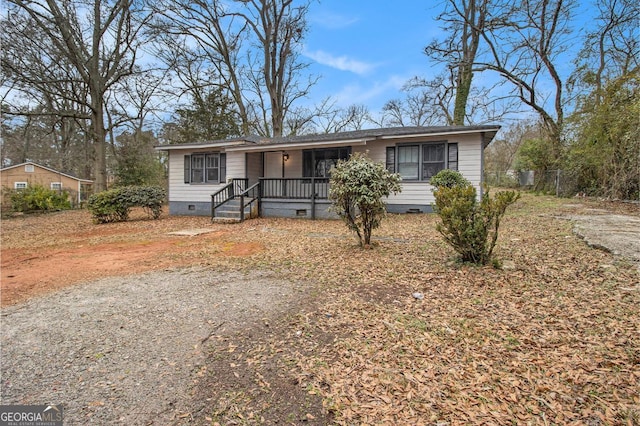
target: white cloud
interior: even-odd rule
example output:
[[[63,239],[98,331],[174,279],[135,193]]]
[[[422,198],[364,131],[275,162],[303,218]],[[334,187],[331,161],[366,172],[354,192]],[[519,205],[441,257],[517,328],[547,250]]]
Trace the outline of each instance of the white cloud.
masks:
[[[313,51],[305,51],[303,53],[304,55],[321,64],[344,71],[348,71],[360,75],[366,74],[375,68],[376,65],[350,58],[346,55],[340,56],[335,56],[321,50]]]
[[[371,107],[376,108],[380,107],[386,101],[397,96],[399,91],[407,80],[407,76],[391,75],[386,80],[374,82],[368,86],[361,83],[344,86],[339,92],[333,94],[336,100],[338,105],[347,106],[354,104],[365,104]]]
[[[356,17],[351,17],[326,11],[321,12],[317,12],[310,15],[310,21],[324,28],[329,29],[340,29],[348,27],[354,24],[360,20]]]

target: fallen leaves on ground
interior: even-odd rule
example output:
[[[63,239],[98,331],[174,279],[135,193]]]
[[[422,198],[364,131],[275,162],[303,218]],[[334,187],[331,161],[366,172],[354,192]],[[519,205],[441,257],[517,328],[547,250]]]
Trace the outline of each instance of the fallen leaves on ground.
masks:
[[[319,315],[307,328],[312,343],[314,331],[337,336],[331,346],[317,346],[309,355],[301,356],[301,371],[325,399],[326,407],[336,413],[336,424],[353,424],[640,424],[640,296],[629,286],[638,282],[638,272],[632,264],[614,259],[607,253],[589,248],[572,234],[570,224],[537,211],[534,198],[529,198],[513,209],[503,223],[498,256],[515,264],[512,271],[453,264],[442,257],[452,252],[439,244],[433,230],[437,217],[398,217],[386,223],[385,232],[397,236],[391,229],[403,229],[407,243],[383,243],[374,251],[353,254],[361,268],[353,265],[354,258],[333,259],[332,277],[324,277],[340,290],[323,308],[330,316]],[[412,297],[413,291],[424,294],[422,301]],[[415,238],[422,230],[428,234]]]
[[[589,247],[572,233],[570,222],[556,218],[568,201],[527,195],[509,209],[503,221],[495,253],[510,268],[477,267],[455,263],[453,252],[436,233],[437,215],[391,215],[374,234],[375,248],[363,250],[341,222],[280,219],[255,219],[236,225],[208,225],[205,218],[174,218],[109,225],[79,225],[76,233],[91,242],[95,226],[105,226],[100,241],[159,240],[169,231],[208,226],[219,233],[210,238],[186,238],[165,257],[164,265],[200,264],[215,270],[266,269],[286,278],[310,283],[305,305],[293,310],[292,317],[269,326],[269,331],[242,337],[223,336],[225,345],[213,351],[210,366],[226,366],[227,372],[212,377],[216,384],[201,390],[211,398],[210,418],[223,424],[273,424],[265,414],[279,402],[277,392],[293,395],[291,376],[299,392],[322,397],[324,408],[339,425],[394,424],[428,425],[471,424],[640,424],[640,307],[639,276],[634,264]],[[321,421],[318,411],[308,412],[303,408],[291,419],[278,411],[280,424]],[[55,225],[49,225],[45,239],[51,245],[77,244],[79,238],[68,232],[56,238]],[[25,220],[25,228],[11,224],[12,233],[21,228],[21,236],[3,234],[3,248],[9,243],[24,248],[30,231]],[[576,204],[637,214],[632,206],[571,200],[573,213]],[[235,256],[222,255],[248,243],[252,249]],[[422,300],[411,296],[420,291]]]

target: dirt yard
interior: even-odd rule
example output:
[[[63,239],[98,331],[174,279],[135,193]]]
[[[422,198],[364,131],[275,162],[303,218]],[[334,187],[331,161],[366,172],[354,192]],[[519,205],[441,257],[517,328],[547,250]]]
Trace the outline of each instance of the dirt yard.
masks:
[[[77,283],[104,277],[210,263],[209,254],[219,255],[230,260],[253,255],[265,249],[262,243],[241,238],[238,227],[210,224],[209,218],[177,217],[164,217],[159,221],[147,220],[143,212],[134,212],[131,221],[124,223],[94,225],[86,211],[72,211],[43,216],[18,217],[2,222],[2,247],[1,256],[2,276],[0,293],[2,306],[9,305]],[[576,232],[589,244],[640,263],[640,207],[635,204],[610,204],[605,206],[570,202],[563,205],[563,212],[559,217],[574,221]],[[193,236],[185,236],[171,234],[190,229],[205,229],[209,232]]]
[[[265,251],[263,242],[245,240],[241,226],[210,225],[208,218],[164,217],[157,221],[147,220],[140,213],[127,223],[93,225],[87,212],[75,211],[49,215],[18,217],[3,221],[2,232],[1,402],[26,404],[61,403],[65,408],[65,421],[69,424],[128,424],[135,425],[198,424],[211,423],[212,411],[224,406],[225,402],[212,403],[211,380],[222,389],[243,384],[245,390],[258,389],[261,413],[271,421],[283,419],[321,425],[329,422],[319,397],[310,396],[278,369],[259,375],[263,381],[256,384],[254,374],[229,358],[240,352],[243,339],[250,339],[251,344],[269,339],[277,328],[286,330],[288,314],[302,312],[311,302],[300,297],[315,288],[312,284],[243,266],[243,260]],[[209,356],[213,350],[224,350],[225,358]],[[271,393],[262,392],[268,379]],[[222,392],[220,402],[230,394]],[[224,358],[224,365],[215,364]]]
[[[2,264],[1,301],[3,306],[12,304],[78,283],[109,276],[132,274],[174,267],[197,265],[207,261],[200,254],[214,252],[219,255],[230,258],[248,256],[264,249],[259,243],[238,241],[228,238],[233,235],[234,228],[219,226],[212,226],[207,218],[173,218],[165,217],[159,221],[147,220],[142,212],[135,212],[131,221],[125,223],[94,225],[86,211],[71,211],[42,216],[17,217],[2,222]],[[196,237],[174,235],[170,232],[204,228],[209,231]]]

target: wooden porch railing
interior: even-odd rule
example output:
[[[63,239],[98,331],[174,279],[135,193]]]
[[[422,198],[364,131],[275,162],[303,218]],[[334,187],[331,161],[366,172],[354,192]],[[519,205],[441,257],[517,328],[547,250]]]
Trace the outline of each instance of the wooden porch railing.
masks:
[[[262,199],[303,200],[309,200],[311,204],[311,217],[315,219],[316,201],[328,199],[329,183],[329,178],[259,178],[259,182],[248,188],[248,179],[234,179],[218,191],[212,195],[211,217],[213,221],[216,210],[231,200],[238,199],[240,203],[238,207],[241,221],[245,219],[245,210],[248,206],[251,217],[256,212],[260,212]]]
[[[260,178],[261,190],[261,198],[288,199],[328,199],[329,178]]]

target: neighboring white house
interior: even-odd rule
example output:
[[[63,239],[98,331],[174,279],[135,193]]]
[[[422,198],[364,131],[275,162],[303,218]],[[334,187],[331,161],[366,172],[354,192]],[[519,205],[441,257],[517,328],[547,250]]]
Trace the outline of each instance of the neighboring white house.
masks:
[[[327,198],[330,168],[340,159],[347,159],[352,152],[367,152],[371,159],[384,163],[389,170],[402,175],[402,192],[387,199],[387,211],[396,213],[432,211],[433,195],[429,179],[441,169],[459,170],[481,193],[484,150],[501,127],[493,125],[478,126],[406,127],[351,131],[339,133],[276,138],[250,137],[189,144],[156,146],[157,150],[167,151],[169,155],[169,203],[170,215],[211,215],[213,208],[240,197],[253,200],[253,210],[263,216],[288,217],[334,217],[327,210],[330,204]],[[214,192],[216,201],[212,202]]]

